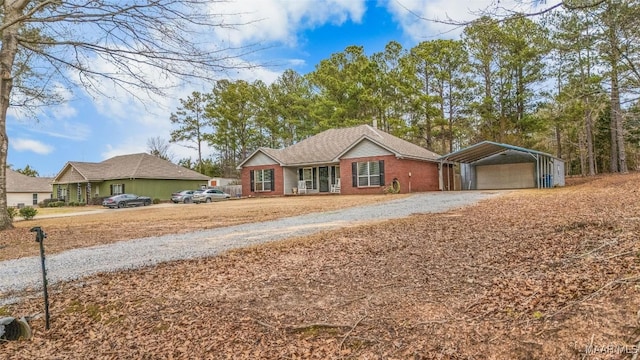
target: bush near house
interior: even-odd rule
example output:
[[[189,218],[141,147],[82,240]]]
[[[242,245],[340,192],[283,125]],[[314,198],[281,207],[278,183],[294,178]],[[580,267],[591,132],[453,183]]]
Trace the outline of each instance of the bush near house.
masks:
[[[16,208],[12,207],[8,207],[7,209],[8,215],[12,221],[16,215],[17,217],[18,211]]]
[[[50,204],[60,201],[56,198],[49,198],[41,201],[38,205],[40,207],[52,207]]]
[[[30,206],[26,206],[28,207],[21,208],[19,211],[20,216],[24,218],[22,219],[29,220],[30,220],[34,218],[37,213],[37,209],[34,208]]]
[[[65,202],[63,201],[55,201],[53,202],[49,202],[47,206],[48,207],[61,207],[65,206]]]

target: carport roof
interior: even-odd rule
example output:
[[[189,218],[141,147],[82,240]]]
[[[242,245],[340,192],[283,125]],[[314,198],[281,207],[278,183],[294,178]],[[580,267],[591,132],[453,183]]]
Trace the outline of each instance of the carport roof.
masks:
[[[512,150],[526,153],[534,155],[540,155],[548,157],[555,158],[554,156],[547,153],[512,145],[488,141],[484,141],[468,147],[448,154],[441,157],[439,160],[463,163],[472,163],[477,161],[503,152],[507,150]]]

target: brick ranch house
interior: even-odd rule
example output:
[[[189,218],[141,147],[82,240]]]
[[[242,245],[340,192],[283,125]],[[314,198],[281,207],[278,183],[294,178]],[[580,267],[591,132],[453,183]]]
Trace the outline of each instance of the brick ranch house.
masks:
[[[441,181],[440,166],[447,168],[450,164],[441,165],[440,156],[419,146],[367,125],[362,125],[354,127],[327,130],[283,149],[259,148],[246,158],[238,167],[241,172],[242,196],[272,196],[298,193],[303,193],[379,194],[396,180],[401,193],[441,190],[453,181]],[[453,171],[445,171],[449,174],[453,177]]]

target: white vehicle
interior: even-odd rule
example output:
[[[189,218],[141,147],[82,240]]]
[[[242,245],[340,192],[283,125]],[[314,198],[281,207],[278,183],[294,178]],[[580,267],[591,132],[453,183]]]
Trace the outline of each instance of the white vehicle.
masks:
[[[231,196],[223,191],[215,189],[207,189],[199,193],[194,193],[192,197],[192,201],[197,204],[202,202],[209,203],[213,201],[217,201],[229,199]]]

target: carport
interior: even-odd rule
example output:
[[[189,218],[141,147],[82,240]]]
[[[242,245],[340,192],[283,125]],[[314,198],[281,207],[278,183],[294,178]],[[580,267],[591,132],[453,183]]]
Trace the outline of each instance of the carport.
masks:
[[[460,163],[460,175],[453,177],[454,181],[460,181],[460,184],[454,184],[454,188],[465,190],[510,189],[535,188],[551,188],[557,186],[564,186],[565,182],[564,175],[564,161],[549,154],[534,150],[511,145],[488,141],[484,141],[452,153],[440,157],[441,164]],[[450,177],[442,177],[440,181],[447,181]]]

